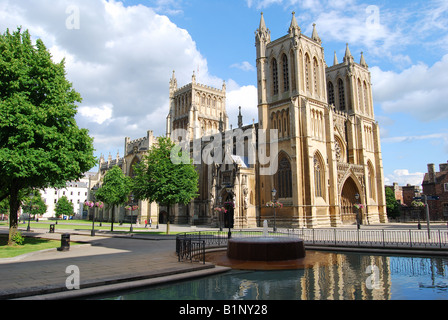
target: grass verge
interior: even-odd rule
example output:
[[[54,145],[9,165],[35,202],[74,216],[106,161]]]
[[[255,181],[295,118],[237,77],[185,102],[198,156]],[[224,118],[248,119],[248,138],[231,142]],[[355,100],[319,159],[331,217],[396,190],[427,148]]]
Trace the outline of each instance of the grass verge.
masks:
[[[37,251],[48,249],[56,248],[61,246],[61,242],[59,241],[44,239],[29,237],[24,237],[23,245],[8,246],[8,235],[0,235],[0,258],[10,258],[18,256],[24,254]]]

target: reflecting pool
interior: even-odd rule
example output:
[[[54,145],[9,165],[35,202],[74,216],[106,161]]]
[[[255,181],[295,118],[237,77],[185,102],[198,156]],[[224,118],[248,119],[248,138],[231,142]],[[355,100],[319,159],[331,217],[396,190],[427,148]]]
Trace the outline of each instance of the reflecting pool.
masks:
[[[313,265],[301,269],[284,271],[249,271],[235,270],[222,274],[173,284],[158,286],[118,295],[112,295],[105,299],[136,300],[448,300],[448,258],[440,257],[394,256],[362,254],[353,253],[325,253],[325,261],[320,260]]]

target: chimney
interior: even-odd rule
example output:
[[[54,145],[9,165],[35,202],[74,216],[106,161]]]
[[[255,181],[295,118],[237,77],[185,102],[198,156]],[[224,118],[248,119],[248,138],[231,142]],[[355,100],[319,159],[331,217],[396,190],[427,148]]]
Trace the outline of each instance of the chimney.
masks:
[[[433,164],[429,164],[427,165],[428,167],[428,182],[431,183],[435,183],[435,165]]]
[[[439,164],[439,171],[441,172],[448,171],[448,163],[443,163],[445,164]]]

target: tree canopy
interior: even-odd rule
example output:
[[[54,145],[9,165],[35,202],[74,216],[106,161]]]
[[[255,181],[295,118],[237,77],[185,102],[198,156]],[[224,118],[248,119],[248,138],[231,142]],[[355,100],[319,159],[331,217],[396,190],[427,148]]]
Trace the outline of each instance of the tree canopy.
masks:
[[[111,207],[112,207],[113,212],[111,228],[111,231],[113,231],[114,214],[115,210],[115,206],[123,205],[129,201],[129,197],[131,190],[131,182],[129,177],[125,176],[121,168],[117,166],[115,166],[107,172],[103,179],[103,182],[101,186],[97,191],[95,195],[98,200],[102,201]]]
[[[159,203],[168,207],[168,215],[170,207],[176,204],[187,204],[198,195],[198,184],[199,176],[192,162],[182,161],[182,163],[174,163],[171,159],[171,152],[173,148],[177,147],[168,137],[159,137],[156,144],[153,145],[142,161],[134,166],[135,178],[134,176],[133,190],[134,196],[139,199],[145,199],[150,201]]]
[[[75,215],[74,214],[74,206],[72,202],[70,202],[66,196],[62,196],[58,201],[56,204],[55,209],[55,214],[57,218],[59,218],[64,215],[69,216]]]
[[[0,186],[0,201],[9,197],[10,207],[10,236],[17,227],[17,214],[21,201],[19,191],[26,188],[39,189],[62,186],[69,180],[77,180],[95,165],[95,158],[93,154],[93,140],[89,135],[87,130],[78,128],[75,118],[77,111],[77,103],[81,103],[81,96],[73,89],[72,85],[66,78],[65,65],[64,60],[59,63],[53,62],[51,55],[39,38],[34,46],[29,32],[19,29],[11,34],[8,29],[0,38]]]

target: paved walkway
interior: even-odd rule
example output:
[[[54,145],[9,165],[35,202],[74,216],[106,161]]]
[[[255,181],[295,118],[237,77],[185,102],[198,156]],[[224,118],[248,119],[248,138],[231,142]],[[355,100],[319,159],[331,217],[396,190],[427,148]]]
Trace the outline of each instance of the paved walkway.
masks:
[[[71,244],[70,250],[65,252],[52,249],[33,253],[14,258],[0,259],[0,299],[13,299],[17,298],[34,299],[62,299],[79,298],[86,295],[106,293],[110,290],[123,290],[201,276],[225,271],[229,268],[216,267],[209,263],[204,264],[184,262],[178,262],[175,252],[175,236],[159,236],[137,235],[132,237],[120,236],[111,236],[97,232],[95,237],[90,237],[90,231],[63,231],[71,234],[70,238],[71,242],[84,242],[80,245]],[[74,276],[74,272],[66,269],[70,266],[76,266],[79,270],[80,286],[81,290],[67,290],[66,283],[67,279]],[[51,234],[46,231],[36,229],[31,234],[21,230],[24,235],[60,240],[62,232]],[[5,228],[1,228],[0,232],[5,234],[9,231]],[[69,280],[69,285],[74,283]]]

